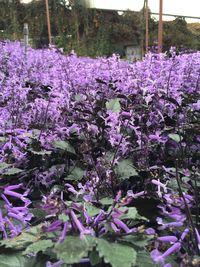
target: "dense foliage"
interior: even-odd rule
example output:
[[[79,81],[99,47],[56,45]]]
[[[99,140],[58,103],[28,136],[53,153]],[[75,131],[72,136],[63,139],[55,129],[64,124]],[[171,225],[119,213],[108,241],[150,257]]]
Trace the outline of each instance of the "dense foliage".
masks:
[[[145,10],[143,9],[139,12],[126,11],[120,16],[117,11],[107,10],[101,10],[89,9],[80,4],[88,1],[74,0],[67,1],[61,0],[48,0],[49,4],[52,38],[56,45],[63,48],[67,53],[73,49],[80,55],[85,55],[94,57],[99,56],[112,55],[113,52],[125,57],[125,47],[128,45],[134,46],[139,46],[145,50]],[[0,0],[0,39],[18,40],[23,38],[23,24],[28,22],[29,28],[29,34],[31,45],[38,48],[48,46],[48,35],[46,17],[45,15],[46,9],[44,0],[34,0],[27,4],[23,4],[20,0]],[[195,32],[183,18],[177,17],[174,21],[164,22],[163,47],[165,51],[169,50],[171,46],[176,46],[180,51],[186,48],[195,49],[200,49],[199,27],[195,27]],[[158,22],[151,16],[149,16],[149,47],[153,46],[157,42],[158,30]]]
[[[26,58],[20,43],[0,43],[0,188],[1,194],[0,207],[0,222],[1,242],[0,266],[38,266],[87,266],[142,267],[149,266],[199,266],[200,234],[199,213],[200,159],[199,149],[200,145],[200,53],[176,55],[175,51],[171,49],[170,55],[149,53],[142,61],[131,64],[121,61],[117,55],[107,59],[79,58],[74,54],[66,58],[58,49],[34,50],[29,48]]]

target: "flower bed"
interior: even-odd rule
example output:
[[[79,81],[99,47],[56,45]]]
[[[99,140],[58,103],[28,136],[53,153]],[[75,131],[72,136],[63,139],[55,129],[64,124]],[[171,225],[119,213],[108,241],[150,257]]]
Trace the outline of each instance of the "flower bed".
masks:
[[[76,264],[83,266],[140,266],[198,266],[200,245],[199,226],[199,212],[200,152],[200,115],[200,53],[184,54],[176,56],[172,53],[170,57],[149,53],[142,61],[131,64],[121,61],[115,54],[112,58],[104,59],[79,58],[74,55],[67,57],[55,49],[43,50],[28,49],[27,60],[19,43],[0,43],[0,156],[1,190],[0,229],[2,236],[0,243],[4,254],[0,254],[0,264],[5,261],[19,262],[19,266],[50,266],[66,266]]]

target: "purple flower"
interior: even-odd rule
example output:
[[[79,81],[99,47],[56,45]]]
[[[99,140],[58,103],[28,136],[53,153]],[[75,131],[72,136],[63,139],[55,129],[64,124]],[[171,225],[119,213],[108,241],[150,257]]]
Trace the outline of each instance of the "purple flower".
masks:
[[[176,236],[161,236],[163,237],[158,237],[157,240],[161,242],[171,242],[169,243],[173,242],[172,243],[179,241],[178,240]]]
[[[122,221],[119,219],[115,219],[117,218],[113,219],[113,222],[116,224],[114,225],[118,225],[116,226],[124,231],[124,232],[128,233],[132,232],[131,231],[127,225]]]
[[[77,229],[79,230],[81,237],[85,235],[86,234],[88,234],[93,235],[94,233],[92,229],[88,229],[83,226],[83,225],[77,217],[75,213],[74,214],[74,210],[73,212],[71,209],[70,214],[72,221]]]
[[[156,249],[151,252],[151,256],[153,260],[157,263],[159,263],[163,265],[164,265],[165,261],[166,258],[173,253],[174,253],[180,250],[181,246],[181,243],[179,242],[174,243],[171,247],[170,247],[162,254]]]
[[[46,267],[61,267],[63,264],[63,262],[64,261],[60,260],[54,263],[52,263],[49,261],[46,263]]]
[[[62,222],[59,220],[57,220],[55,221],[49,225],[44,227],[45,228],[47,232],[51,232],[58,231],[61,229]]]
[[[69,228],[69,224],[70,223],[66,222],[65,221],[63,229],[62,234],[59,239],[60,242],[63,242],[66,236],[66,234]]]
[[[181,222],[175,222],[163,223],[163,222],[162,218],[157,217],[159,218],[156,219],[158,224],[162,226],[159,226],[159,229],[162,230],[169,228],[174,228],[183,226],[183,222],[179,221]]]
[[[27,207],[31,202],[28,198],[25,197],[28,195],[29,190],[26,191],[22,194],[19,193],[12,190],[22,188],[22,184],[18,184],[20,185],[14,185],[5,187],[4,192],[5,195],[11,196],[17,198],[18,198],[24,202]]]
[[[154,235],[155,234],[155,230],[152,228],[147,228],[145,231],[147,235]]]
[[[3,195],[2,193],[1,196],[5,203],[4,207],[5,211],[5,215],[3,216],[1,209],[0,212],[0,229],[3,233],[4,238],[8,238],[9,234],[13,237],[20,234],[22,230],[22,228],[28,226],[29,223],[33,216],[29,211],[28,206],[31,202],[28,198],[24,197],[28,195],[28,191],[25,192],[21,194],[14,191],[13,190],[21,189],[22,188],[22,184],[17,184],[19,185],[15,185],[5,186]],[[8,198],[9,196],[14,197],[19,199],[23,202],[24,206],[22,206],[14,207],[12,203]]]

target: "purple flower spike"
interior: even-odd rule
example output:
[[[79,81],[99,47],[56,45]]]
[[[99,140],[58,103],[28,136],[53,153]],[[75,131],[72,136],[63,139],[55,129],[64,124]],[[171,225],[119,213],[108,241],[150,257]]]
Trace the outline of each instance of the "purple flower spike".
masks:
[[[180,241],[183,241],[189,232],[189,229],[187,227],[183,232],[180,238]]]
[[[181,243],[179,242],[177,242],[171,246],[165,253],[163,253],[162,257],[166,258],[167,257],[173,253],[179,251],[181,248]]]
[[[66,236],[66,234],[69,228],[69,224],[70,223],[66,222],[65,221],[64,226],[61,237],[59,239],[60,242],[63,242]]]
[[[74,223],[76,227],[79,231],[82,238],[85,234],[95,235],[94,234],[94,233],[92,229],[86,229],[79,220],[74,212],[74,211],[71,210],[70,212],[71,218]]]
[[[99,224],[100,222],[104,220],[105,214],[103,210],[101,210],[94,220],[94,224],[93,222],[94,226],[95,226]]]
[[[119,219],[115,218],[117,219],[113,219],[113,221],[116,225],[127,233],[131,232],[131,231],[127,225]]]
[[[120,229],[112,222],[111,221],[111,226],[115,233],[119,234],[120,233]]]
[[[162,255],[161,252],[156,249],[151,252],[151,256],[153,260],[157,263],[159,263],[163,266],[165,263],[165,261],[166,257],[167,257],[173,253],[174,253],[180,250],[181,246],[181,243],[179,242],[177,242],[174,244],[169,248],[168,248]]]
[[[173,243],[177,241],[178,241],[177,237],[173,236],[164,236],[162,237],[158,237],[157,240],[163,242],[173,242]]]
[[[57,220],[55,221],[51,224],[49,226],[45,227],[47,232],[59,231],[61,227],[62,223],[60,220]]]

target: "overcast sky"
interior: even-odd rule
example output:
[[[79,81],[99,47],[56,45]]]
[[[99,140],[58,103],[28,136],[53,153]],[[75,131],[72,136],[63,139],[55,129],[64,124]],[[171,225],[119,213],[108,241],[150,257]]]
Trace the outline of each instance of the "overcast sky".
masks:
[[[163,13],[169,14],[182,15],[192,16],[196,17],[200,17],[200,0],[188,0],[190,1],[184,0],[163,0]],[[91,3],[93,7],[111,9],[115,9],[124,10],[128,9],[138,11],[143,7],[144,0],[90,0]],[[159,12],[159,0],[149,0],[149,6],[152,12]],[[200,22],[200,19],[198,20],[191,19],[187,19],[188,22]],[[172,20],[175,18],[171,17],[164,17],[165,20]],[[29,2],[32,0],[21,0],[24,2]]]
[[[188,0],[190,1],[184,0],[163,0],[163,13],[169,14],[184,15],[198,17],[200,17],[200,0]],[[124,10],[129,9],[133,10],[138,11],[143,7],[144,0],[91,0],[92,4],[97,7],[101,8],[120,9]],[[149,6],[152,12],[159,12],[159,0],[149,0]],[[173,17],[168,17],[164,19],[168,19],[172,21]],[[200,22],[200,18],[199,20],[196,20],[196,22]],[[194,19],[193,19],[188,22],[194,21]]]

